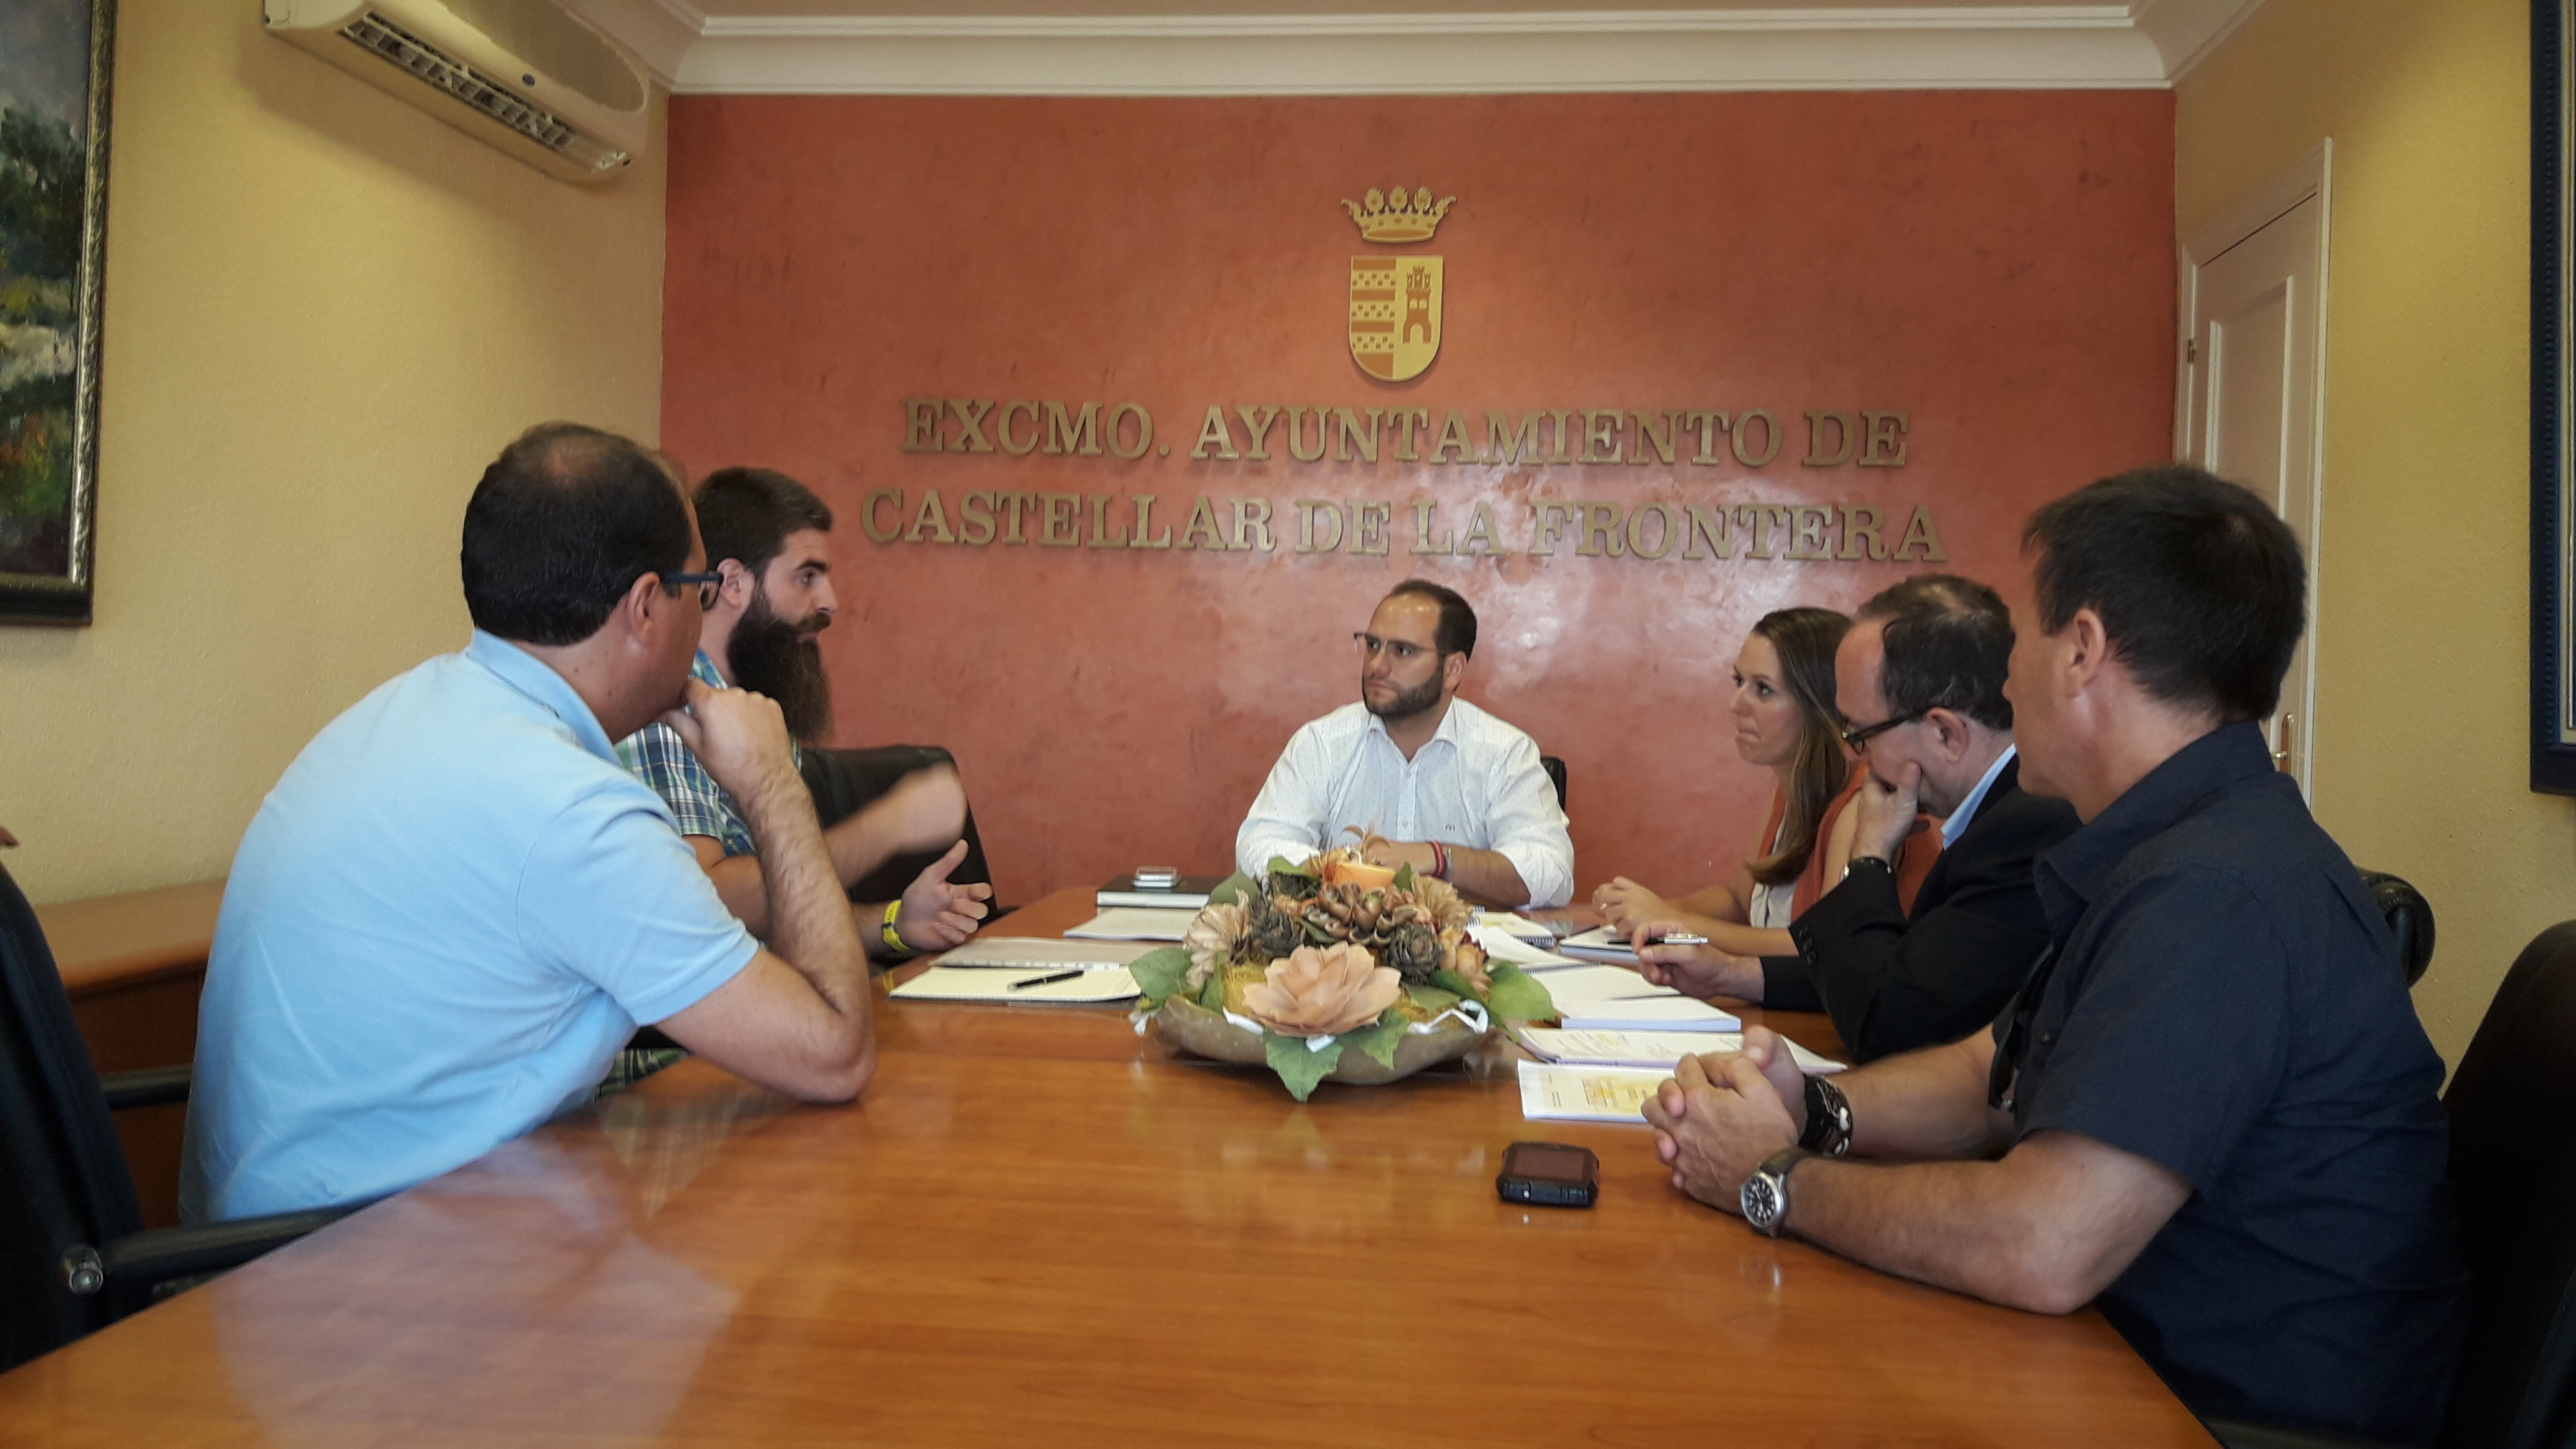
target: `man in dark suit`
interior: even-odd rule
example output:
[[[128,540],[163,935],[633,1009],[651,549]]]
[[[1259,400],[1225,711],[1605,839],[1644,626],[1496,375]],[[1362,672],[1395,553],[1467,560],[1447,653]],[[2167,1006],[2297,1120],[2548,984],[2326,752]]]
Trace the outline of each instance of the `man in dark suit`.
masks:
[[[2050,938],[2031,875],[2034,858],[2078,829],[2072,807],[2020,790],[2010,706],[2001,693],[2013,643],[2009,611],[1991,588],[1953,575],[1924,575],[1899,582],[1864,604],[1836,654],[1837,692],[1847,743],[1867,763],[1869,778],[1849,809],[1855,825],[1845,878],[1789,927],[1799,955],[1750,960],[1687,947],[1648,946],[1640,954],[1648,976],[1696,993],[1732,995],[1780,1009],[1825,1011],[1858,1062],[1964,1037],[1993,1022]],[[1900,905],[1892,862],[1921,811],[1942,818],[1943,850],[1908,911]]]

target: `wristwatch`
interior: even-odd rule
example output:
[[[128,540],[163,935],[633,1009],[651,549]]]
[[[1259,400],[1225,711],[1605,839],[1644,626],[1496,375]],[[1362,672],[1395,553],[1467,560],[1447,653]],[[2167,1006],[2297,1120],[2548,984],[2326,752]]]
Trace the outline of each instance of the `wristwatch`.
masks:
[[[1865,866],[1886,872],[1891,879],[1895,876],[1895,868],[1891,861],[1875,855],[1855,854],[1847,860],[1844,874],[1845,878]]]
[[[1818,1154],[1794,1145],[1774,1153],[1744,1181],[1739,1194],[1740,1210],[1747,1223],[1765,1236],[1778,1238],[1789,1209],[1788,1175],[1799,1163]]]
[[[1846,1096],[1829,1076],[1811,1075],[1804,1079],[1804,1099],[1806,1124],[1798,1145],[1821,1155],[1843,1158],[1849,1154],[1854,1121]]]

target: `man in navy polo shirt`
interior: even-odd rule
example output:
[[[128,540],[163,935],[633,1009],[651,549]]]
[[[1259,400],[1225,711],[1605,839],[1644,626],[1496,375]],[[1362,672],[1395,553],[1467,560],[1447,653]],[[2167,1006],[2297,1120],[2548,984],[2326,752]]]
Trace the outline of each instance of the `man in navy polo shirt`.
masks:
[[[2463,1280],[2447,1183],[2441,1066],[2412,1011],[2390,940],[2352,865],[2311,818],[2293,780],[2275,771],[2261,731],[2303,626],[2304,570],[2289,530],[2253,495],[2195,469],[2172,465],[2109,478],[2040,509],[2025,529],[2031,602],[2017,607],[2009,685],[2025,789],[2069,801],[2084,825],[2034,868],[2052,945],[1994,1029],[1810,1085],[1759,1028],[1740,1057],[1687,1059],[1646,1110],[1677,1186],[1772,1233],[1788,1231],[1876,1267],[2025,1309],[2064,1313],[2094,1302],[2195,1413],[2429,1442],[2438,1430],[2459,1341]]]
[[[776,704],[751,690],[714,691],[688,678],[709,586],[688,504],[674,480],[630,440],[560,422],[522,435],[486,471],[467,505],[460,562],[473,639],[379,687],[324,729],[293,762],[248,827],[228,881],[204,991],[181,1193],[184,1215],[202,1221],[368,1200],[454,1168],[588,1098],[640,1022],[763,1086],[809,1100],[846,1101],[862,1091],[876,1063],[867,966]],[[739,803],[760,851],[772,920],[766,948],[726,911],[658,796],[619,767],[610,742],[658,718],[671,726]]]

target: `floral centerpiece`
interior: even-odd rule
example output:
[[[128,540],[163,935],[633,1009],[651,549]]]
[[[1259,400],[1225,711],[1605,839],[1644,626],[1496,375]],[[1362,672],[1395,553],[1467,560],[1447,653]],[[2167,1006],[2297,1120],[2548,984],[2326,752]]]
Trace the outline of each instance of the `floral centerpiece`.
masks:
[[[1262,883],[1237,874],[1221,884],[1189,926],[1182,945],[1149,952],[1130,967],[1142,993],[1135,1018],[1141,1031],[1150,1020],[1182,1045],[1231,1060],[1266,1061],[1298,1101],[1305,1101],[1321,1080],[1384,1081],[1466,1053],[1501,1019],[1544,1020],[1556,1012],[1542,985],[1511,964],[1491,962],[1469,933],[1470,908],[1445,881],[1367,863],[1358,847],[1340,847],[1295,863],[1274,856]]]

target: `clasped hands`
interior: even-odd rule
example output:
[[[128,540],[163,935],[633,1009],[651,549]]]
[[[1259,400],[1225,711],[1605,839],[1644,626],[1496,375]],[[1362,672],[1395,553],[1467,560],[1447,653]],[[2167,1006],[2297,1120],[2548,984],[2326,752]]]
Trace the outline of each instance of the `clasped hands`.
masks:
[[[1673,1185],[1702,1203],[1739,1214],[1741,1185],[1770,1155],[1797,1143],[1805,1127],[1803,1076],[1785,1042],[1770,1030],[1755,1025],[1745,1032],[1742,1051],[1682,1058],[1675,1071],[1642,1106],[1651,1127],[1658,1159],[1671,1168]]]

